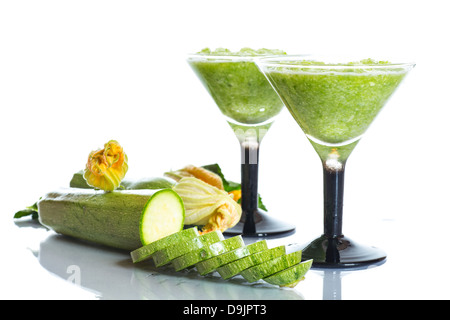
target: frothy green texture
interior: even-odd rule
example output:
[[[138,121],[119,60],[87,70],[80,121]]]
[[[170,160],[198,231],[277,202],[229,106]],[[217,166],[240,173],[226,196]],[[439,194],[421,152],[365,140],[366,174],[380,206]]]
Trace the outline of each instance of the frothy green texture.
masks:
[[[209,48],[205,48],[197,53],[202,55],[223,56],[255,56],[278,55],[285,55],[286,52],[276,49],[269,49],[263,48],[255,50],[251,48],[246,47],[234,52],[226,48],[217,48],[216,50],[212,50]]]
[[[212,97],[223,114],[229,118],[240,124],[251,125],[259,124],[268,121],[277,115],[283,107],[283,104],[265,77],[260,71],[252,58],[256,56],[285,54],[281,51],[264,49],[255,50],[247,48],[243,48],[238,52],[232,52],[227,49],[218,49],[214,51],[207,49],[202,50],[195,56],[188,59],[189,63]]]
[[[287,66],[267,67],[265,71],[274,86],[294,118],[313,143],[313,145],[319,153],[318,146],[324,145],[344,150],[346,158],[356,144],[357,139],[362,136],[392,94],[405,76],[406,70],[394,67],[377,68],[377,65],[383,65],[388,63],[384,62],[375,63],[371,59],[342,65],[336,65],[335,68],[322,64],[305,61],[300,68],[298,62],[293,66]],[[344,145],[351,145],[349,151]],[[324,65],[324,69],[316,66]]]

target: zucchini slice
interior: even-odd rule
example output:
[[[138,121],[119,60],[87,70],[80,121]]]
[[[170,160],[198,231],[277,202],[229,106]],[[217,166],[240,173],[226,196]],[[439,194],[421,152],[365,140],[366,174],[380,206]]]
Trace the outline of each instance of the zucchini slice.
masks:
[[[254,282],[280,271],[299,263],[301,260],[302,251],[301,250],[289,254],[283,255],[274,259],[267,261],[244,270],[240,274],[249,282]]]
[[[274,274],[262,279],[265,281],[273,285],[277,285],[281,287],[295,287],[300,281],[304,279],[305,274],[308,272],[312,265],[313,260],[312,259],[305,261],[278,272]]]
[[[152,197],[147,202],[143,210],[140,221],[140,237],[143,245],[147,245],[166,236],[183,230],[185,214],[185,211],[182,199],[176,192],[171,189],[163,189],[154,193]]]
[[[284,245],[261,251],[250,255],[238,260],[229,263],[217,268],[218,273],[220,274],[223,279],[228,279],[237,275],[242,271],[253,266],[286,254],[286,249]]]
[[[197,227],[192,227],[172,234],[162,238],[142,247],[135,250],[130,253],[133,263],[140,262],[151,258],[152,254],[169,246],[175,245],[179,242],[188,240],[199,236],[199,232]]]
[[[198,262],[196,265],[196,268],[200,275],[205,275],[228,263],[232,262],[250,255],[257,252],[263,251],[268,249],[266,240],[262,240],[243,247],[238,248],[223,254],[219,255],[207,260]]]
[[[176,271],[180,271],[189,267],[190,267],[199,262],[222,254],[238,248],[244,246],[244,242],[241,236],[239,235],[227,239],[196,250],[192,251],[173,260],[172,264]]]
[[[217,242],[224,240],[223,234],[218,230],[216,230],[191,239],[185,241],[179,242],[175,245],[166,247],[161,250],[155,252],[152,256],[154,262],[157,267],[165,265],[169,263],[176,258],[185,254],[191,251],[205,247]]]

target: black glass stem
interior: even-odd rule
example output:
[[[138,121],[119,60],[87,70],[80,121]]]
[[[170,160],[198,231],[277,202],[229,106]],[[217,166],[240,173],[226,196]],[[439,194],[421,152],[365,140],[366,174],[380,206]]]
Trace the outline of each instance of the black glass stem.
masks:
[[[244,236],[257,237],[275,236],[282,234],[291,233],[295,231],[295,226],[278,220],[272,217],[266,212],[259,208],[258,179],[259,159],[259,149],[260,143],[254,139],[245,140],[241,141],[241,199],[242,215],[240,221],[236,226],[225,231],[226,234],[240,234]]]
[[[329,168],[324,161],[323,168],[324,200],[324,234],[310,243],[303,249],[303,260],[313,259],[313,267],[333,268],[348,267],[359,267],[383,261],[386,257],[385,252],[377,248],[359,244],[351,240],[343,235],[343,215],[344,185],[345,163],[340,163],[340,166]]]
[[[342,164],[342,168],[335,170],[327,168],[324,164],[323,169],[324,200],[324,234],[329,238],[336,238],[342,236],[343,203],[344,195],[344,184],[345,164]]]
[[[256,234],[256,221],[260,219],[258,215],[258,177],[259,155],[259,142],[247,143],[245,142],[241,144],[241,199],[241,205],[243,213],[243,218],[240,220],[244,223],[243,228],[243,234]]]

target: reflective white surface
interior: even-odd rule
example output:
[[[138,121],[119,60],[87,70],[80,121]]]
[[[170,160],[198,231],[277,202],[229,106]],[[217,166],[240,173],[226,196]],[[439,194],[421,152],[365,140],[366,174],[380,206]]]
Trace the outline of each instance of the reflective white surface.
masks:
[[[306,278],[293,289],[279,288],[260,281],[252,284],[246,283],[241,276],[225,281],[216,273],[201,277],[195,270],[176,272],[169,267],[155,268],[151,262],[145,262],[133,265],[127,252],[95,245],[56,234],[41,227],[36,223],[26,219],[8,227],[11,237],[3,253],[1,278],[2,284],[1,299],[144,299],[157,300],[161,299],[192,300],[200,299],[215,300],[291,300],[390,299],[450,299],[449,287],[450,282],[445,271],[449,261],[443,245],[446,236],[437,234],[425,236],[426,232],[419,232],[417,237],[402,239],[406,227],[392,221],[383,221],[377,226],[383,233],[383,241],[376,240],[388,253],[388,259],[383,263],[359,269],[333,269],[311,270],[307,273]],[[294,234],[287,237],[275,239],[268,239],[269,246],[293,243],[299,241],[299,235]],[[246,243],[254,239],[245,239]],[[441,257],[433,260],[429,257]]]

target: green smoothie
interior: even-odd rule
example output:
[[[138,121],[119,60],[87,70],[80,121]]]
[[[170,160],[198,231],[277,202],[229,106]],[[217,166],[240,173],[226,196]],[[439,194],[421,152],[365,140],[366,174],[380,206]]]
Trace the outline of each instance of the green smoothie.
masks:
[[[255,50],[248,48],[244,48],[237,52],[232,52],[227,49],[219,49],[212,51],[209,49],[205,49],[189,57],[188,62],[212,97],[223,114],[231,120],[238,124],[247,125],[254,125],[263,123],[269,121],[279,113],[283,107],[283,103],[273,89],[265,77],[254,62],[254,58],[264,56],[286,54],[279,50],[273,50],[263,49]]]
[[[328,153],[333,150],[340,150],[344,159],[348,156],[358,141],[405,76],[408,70],[386,62],[368,59],[361,61],[343,64],[329,64],[306,60],[282,62],[278,64],[266,65],[262,68],[281,97],[289,111],[308,137],[323,159],[322,152]],[[323,149],[319,146],[328,146]]]

